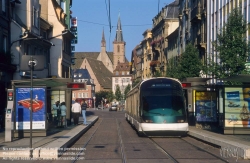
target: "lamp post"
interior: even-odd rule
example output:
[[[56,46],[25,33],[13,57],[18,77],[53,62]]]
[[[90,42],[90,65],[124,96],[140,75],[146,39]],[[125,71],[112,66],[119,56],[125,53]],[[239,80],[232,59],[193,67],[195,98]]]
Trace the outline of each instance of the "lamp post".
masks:
[[[95,96],[93,97],[94,103],[94,111],[96,109],[95,106],[95,101],[96,97]]]
[[[30,158],[34,157],[33,156],[32,143],[32,126],[33,112],[32,107],[33,109],[33,69],[36,63],[33,59],[33,58],[31,55],[30,58],[29,64],[30,70],[30,84],[31,82],[30,87],[31,87],[30,90]]]

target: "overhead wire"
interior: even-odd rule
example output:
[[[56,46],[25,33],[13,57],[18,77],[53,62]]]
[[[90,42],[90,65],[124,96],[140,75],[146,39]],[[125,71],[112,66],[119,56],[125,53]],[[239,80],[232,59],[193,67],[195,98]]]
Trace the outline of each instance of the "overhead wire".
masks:
[[[78,19],[77,20],[78,22],[82,22],[92,24],[100,25],[105,26],[109,26],[111,30],[114,26],[113,27],[111,23],[111,19],[110,10],[109,13],[109,19],[108,17],[109,21],[109,24],[104,24],[95,22],[89,21]],[[151,24],[130,24],[126,25],[126,24],[121,26],[124,26],[122,27],[127,26],[131,26],[129,27],[133,26],[131,27],[136,26],[144,26],[153,25]],[[41,14],[49,16],[52,16],[57,17],[55,16],[50,14],[46,14],[41,12]],[[28,12],[32,12],[29,10],[18,9],[20,10]]]

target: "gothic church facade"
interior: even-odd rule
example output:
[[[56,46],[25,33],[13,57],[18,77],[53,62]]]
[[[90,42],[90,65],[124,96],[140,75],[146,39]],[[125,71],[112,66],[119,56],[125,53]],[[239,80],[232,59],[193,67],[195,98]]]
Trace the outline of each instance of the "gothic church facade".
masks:
[[[104,33],[103,29],[101,43],[101,48],[100,52],[75,52],[75,65],[72,66],[73,72],[78,69],[87,69],[92,79],[94,79],[95,88],[95,92],[101,91],[102,90],[111,91],[112,89],[112,78],[114,75],[117,68],[120,65],[125,63],[125,64],[129,65],[129,64],[125,56],[125,47],[126,43],[123,39],[122,29],[120,16],[119,15],[117,25],[116,34],[115,38],[113,42],[113,52],[107,52],[106,49],[106,42]]]

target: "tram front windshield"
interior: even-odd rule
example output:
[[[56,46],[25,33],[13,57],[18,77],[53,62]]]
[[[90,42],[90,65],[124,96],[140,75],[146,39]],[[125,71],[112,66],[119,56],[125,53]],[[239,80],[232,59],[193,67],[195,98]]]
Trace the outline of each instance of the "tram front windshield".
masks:
[[[164,83],[157,83],[159,84],[152,83],[148,83],[141,87],[141,94],[140,92],[141,98],[141,109],[143,110],[143,114],[144,116],[148,116],[152,115],[152,116],[156,115],[167,116],[184,116],[185,114],[185,110],[184,99],[182,90],[181,86],[177,83],[170,81],[172,82]]]

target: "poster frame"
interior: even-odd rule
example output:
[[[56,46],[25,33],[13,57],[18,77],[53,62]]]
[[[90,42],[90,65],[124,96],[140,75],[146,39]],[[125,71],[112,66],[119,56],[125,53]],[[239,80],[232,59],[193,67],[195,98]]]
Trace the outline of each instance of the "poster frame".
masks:
[[[43,107],[44,111],[44,120],[41,121],[44,121],[44,128],[37,128],[37,130],[34,126],[34,121],[31,122],[33,123],[32,130],[35,131],[43,131],[48,129],[47,118],[47,87],[45,86],[34,86],[32,87],[33,91],[33,98],[35,97],[34,90],[35,89],[39,89],[39,88],[44,90],[44,96],[43,100],[39,100],[42,101],[44,103],[42,107]],[[29,89],[28,93],[29,99],[30,97],[30,86],[15,86],[14,89],[14,130],[17,131],[30,131],[30,128],[24,129],[19,129],[15,126],[17,126],[17,107],[19,106],[18,103],[17,93],[16,93],[18,89]],[[30,126],[30,120],[26,121],[28,122]],[[33,114],[33,121],[34,119],[34,112]],[[29,110],[29,114],[30,114],[30,110],[28,109]]]

